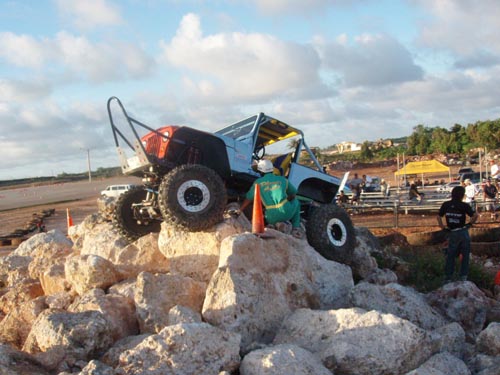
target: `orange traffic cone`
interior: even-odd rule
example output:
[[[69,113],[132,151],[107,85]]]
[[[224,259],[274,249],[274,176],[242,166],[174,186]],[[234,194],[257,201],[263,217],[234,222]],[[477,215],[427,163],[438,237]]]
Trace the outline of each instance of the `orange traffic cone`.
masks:
[[[252,233],[257,234],[264,233],[264,218],[262,209],[262,205],[260,192],[260,188],[259,184],[255,184],[255,190],[253,203],[252,226]]]
[[[70,214],[69,208],[67,208],[67,226],[68,228],[74,225],[73,222],[72,218]]]

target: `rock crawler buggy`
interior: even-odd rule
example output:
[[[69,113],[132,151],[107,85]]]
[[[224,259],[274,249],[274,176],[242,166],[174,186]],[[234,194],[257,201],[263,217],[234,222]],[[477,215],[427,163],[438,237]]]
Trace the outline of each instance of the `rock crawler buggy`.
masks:
[[[229,202],[242,201],[245,194],[260,175],[255,169],[255,162],[266,156],[266,148],[289,149],[293,146],[293,150],[272,159],[277,171],[286,177],[299,190],[297,195],[301,203],[301,217],[305,222],[307,241],[325,258],[345,262],[349,261],[355,242],[354,228],[348,214],[334,203],[339,188],[344,185],[346,176],[341,180],[326,173],[305,141],[302,131],[261,113],[238,122],[213,133],[209,133],[185,126],[165,126],[155,130],[129,116],[119,99],[112,96],[108,101],[107,108],[115,143],[124,174],[142,177],[143,185],[132,189],[125,193],[117,200],[113,220],[115,227],[131,241],[151,232],[159,232],[161,222],[165,220],[176,227],[189,231],[201,231],[211,227],[222,220],[226,206]],[[112,106],[122,114],[117,119],[113,115]]]

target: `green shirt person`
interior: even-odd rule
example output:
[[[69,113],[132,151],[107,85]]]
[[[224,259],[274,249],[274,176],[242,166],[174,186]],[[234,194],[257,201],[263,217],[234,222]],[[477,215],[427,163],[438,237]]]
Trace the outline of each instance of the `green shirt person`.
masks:
[[[273,174],[274,167],[270,160],[260,160],[256,169],[264,175],[257,179],[247,193],[245,199],[240,208],[241,212],[253,201],[255,192],[255,185],[259,184],[260,188],[261,200],[264,207],[264,214],[267,224],[275,224],[279,222],[290,221],[292,225],[292,235],[301,238],[302,234],[300,227],[300,204],[296,196],[297,190],[284,176],[278,176]]]

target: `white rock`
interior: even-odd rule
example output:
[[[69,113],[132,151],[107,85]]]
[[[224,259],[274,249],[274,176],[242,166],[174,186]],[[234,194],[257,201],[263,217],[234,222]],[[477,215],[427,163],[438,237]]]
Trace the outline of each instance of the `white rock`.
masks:
[[[108,322],[100,312],[94,311],[87,311],[79,313],[69,313],[64,311],[52,310],[45,310],[39,315],[35,321],[23,347],[23,351],[33,354],[36,353],[45,352],[45,356],[37,356],[43,363],[52,368],[59,366],[61,361],[69,361],[73,363],[77,360],[89,360],[96,355],[103,354],[113,343]]]
[[[72,286],[75,291],[80,295],[92,289],[97,288],[105,289],[119,281],[119,276],[111,262],[99,256],[91,254],[86,254],[67,258],[65,265],[65,275],[66,279]]]
[[[116,372],[122,371],[128,375],[148,375],[153,374],[190,375],[194,374],[217,375],[222,371],[232,372],[238,368],[240,362],[239,351],[240,335],[224,331],[204,323],[192,323],[190,324],[178,324],[164,328],[160,333],[149,336],[134,348],[126,351],[120,357],[120,362]]]
[[[407,373],[406,375],[451,375],[449,374],[458,375],[470,375],[471,373],[463,361],[454,356],[449,353],[445,352],[446,353],[439,353],[433,356],[418,368],[414,370]]]
[[[240,375],[281,375],[285,374],[304,375],[331,375],[332,373],[323,365],[319,359],[310,352],[295,345],[277,345],[262,349],[253,351],[246,355],[241,363],[240,370]]]
[[[135,312],[135,306],[131,300],[118,294],[106,294],[100,289],[93,289],[75,300],[68,308],[68,312],[100,311],[108,322],[113,342],[125,337],[138,334],[138,324]]]
[[[168,318],[170,309],[176,305],[180,305],[188,307],[195,311],[200,312],[205,294],[206,284],[180,275],[162,274],[151,274],[143,271],[137,278],[136,286],[134,296],[137,314],[141,333],[156,333],[160,331],[169,324]]]
[[[440,327],[433,331],[431,333],[433,340],[435,343],[437,352],[448,352],[453,355],[459,358],[462,358],[464,352],[465,344],[465,332],[461,326],[458,323],[454,322],[441,327]]]
[[[382,286],[364,282],[361,282],[352,289],[350,294],[352,306],[359,307],[368,310],[375,310],[386,313],[390,313],[410,321],[420,327],[427,330],[432,330],[447,324],[447,321],[435,310],[427,303],[424,296],[416,291],[412,288],[393,283]]]
[[[47,232],[39,233],[32,236],[25,241],[20,244],[12,254],[23,256],[31,256],[33,251],[40,246],[47,244],[58,244],[62,247],[72,247],[73,244],[72,241],[67,238],[65,234],[59,230],[55,229]]]
[[[219,255],[221,242],[226,238],[233,235],[244,232],[245,228],[240,225],[237,225],[238,221],[227,221],[227,220],[206,231],[194,232],[182,231],[163,221],[158,241],[159,250],[170,262],[170,269],[172,273],[177,273],[191,278],[198,281],[208,282],[216,269],[219,262]]]
[[[483,353],[493,356],[500,356],[500,323],[496,322],[492,322],[478,335],[476,343],[478,350]]]
[[[407,321],[390,314],[384,314],[374,311],[367,312],[358,308],[323,311],[315,311],[307,309],[299,309],[284,321],[274,341],[275,344],[294,344],[312,352],[320,357],[324,366],[336,373],[363,375],[400,374],[414,369],[429,358],[432,350],[430,337],[427,332]]]
[[[271,342],[283,319],[297,308],[304,307],[318,308],[320,304],[320,294],[313,280],[311,257],[303,255],[308,251],[315,251],[304,241],[297,240],[290,236],[273,231],[275,238],[263,239],[249,233],[227,238],[222,242],[219,265],[209,284],[202,313],[204,320],[216,326],[242,334],[243,353],[255,342],[266,343]]]
[[[185,323],[201,323],[202,321],[200,313],[193,310],[187,307],[177,305],[170,309],[168,315],[168,320],[170,325]]]

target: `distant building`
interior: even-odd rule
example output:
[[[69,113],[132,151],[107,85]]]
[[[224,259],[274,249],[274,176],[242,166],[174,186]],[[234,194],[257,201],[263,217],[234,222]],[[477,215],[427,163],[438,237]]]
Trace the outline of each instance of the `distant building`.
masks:
[[[345,141],[341,142],[336,145],[338,152],[338,153],[351,152],[356,151],[360,151],[361,149],[361,144],[353,142]]]

